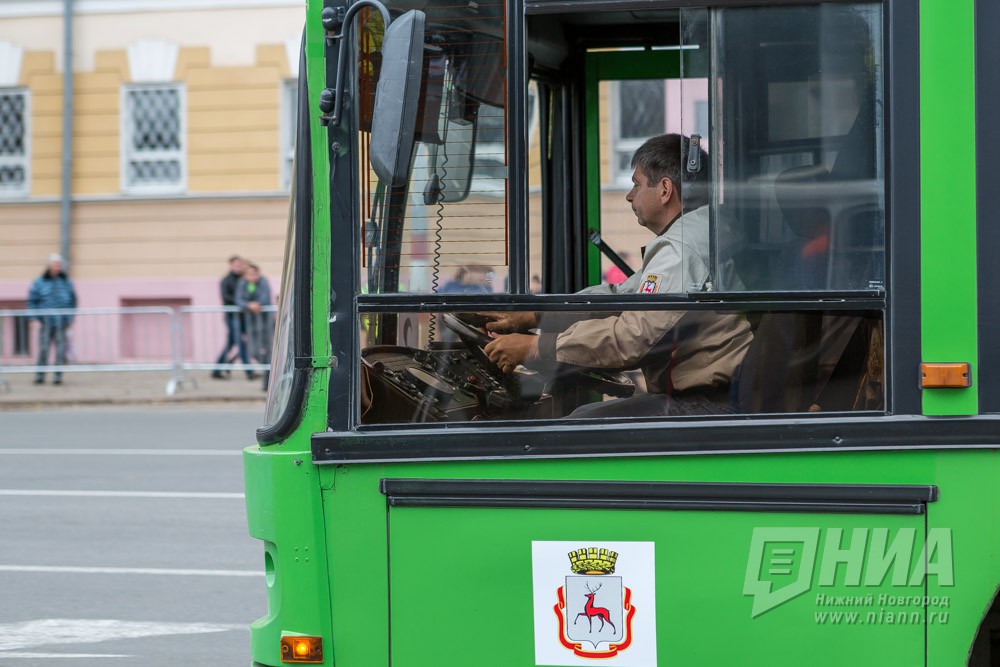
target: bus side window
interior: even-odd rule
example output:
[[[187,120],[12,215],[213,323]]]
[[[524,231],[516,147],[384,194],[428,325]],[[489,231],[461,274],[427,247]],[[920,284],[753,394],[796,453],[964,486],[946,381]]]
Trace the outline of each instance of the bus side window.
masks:
[[[713,99],[714,126],[725,128],[725,141],[713,136],[709,152],[720,157],[714,180],[714,206],[728,210],[744,225],[747,247],[738,259],[742,286],[719,284],[716,289],[761,291],[881,289],[884,282],[884,181],[882,121],[882,13],[880,4],[859,3],[794,7],[724,8],[716,25],[721,34],[714,54],[722,93]],[[724,247],[722,230],[717,230],[718,247]]]
[[[811,412],[838,412],[856,410],[882,410],[884,406],[884,372],[882,322],[880,317],[857,314],[791,313],[766,313],[760,317],[754,329],[754,338],[741,365],[737,385],[737,411],[745,414]]]

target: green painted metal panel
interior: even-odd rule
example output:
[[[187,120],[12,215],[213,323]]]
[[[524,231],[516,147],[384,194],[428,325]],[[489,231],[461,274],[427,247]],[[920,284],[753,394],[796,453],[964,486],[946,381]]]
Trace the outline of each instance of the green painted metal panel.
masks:
[[[250,535],[264,542],[263,553],[268,614],[251,624],[251,653],[255,660],[268,665],[281,665],[279,644],[282,634],[291,633],[330,636],[331,619],[329,609],[330,569],[322,539],[325,529],[321,498],[318,469],[298,453],[253,447],[244,451],[244,471]],[[290,449],[303,447],[301,442],[291,442]],[[295,438],[308,442],[308,434],[303,434]]]
[[[251,654],[254,660],[266,665],[281,665],[279,639],[284,633],[313,634],[331,638],[329,565],[323,538],[326,532],[320,486],[320,470],[311,463],[311,434],[326,429],[329,368],[311,370],[300,422],[294,431],[280,443],[263,447],[255,446],[244,450],[244,471],[248,524],[251,536],[263,541],[268,614],[251,624]],[[310,322],[296,324],[310,327],[313,351],[316,356],[330,356],[330,344],[328,323],[330,246],[329,177],[326,131],[319,123],[317,113],[311,116],[311,147],[314,157],[312,167],[314,192],[311,249],[313,268],[310,279],[312,307]],[[318,30],[307,30],[305,47],[310,109],[318,108],[319,95],[325,86],[325,68],[323,36]],[[307,25],[320,26],[321,4],[309,3]],[[329,649],[326,664],[332,664]]]
[[[578,539],[583,534],[657,542],[657,609],[660,657],[678,664],[800,664],[804,654],[817,664],[922,664],[924,624],[889,625],[866,615],[906,610],[879,604],[879,596],[950,595],[949,608],[918,608],[919,612],[949,611],[949,622],[928,626],[934,664],[962,664],[984,611],[1000,581],[1000,531],[993,516],[1000,491],[992,490],[1000,465],[997,451],[975,452],[843,452],[721,457],[675,457],[361,465],[317,469],[307,462],[296,467],[293,456],[247,454],[247,499],[253,535],[276,545],[283,557],[325,533],[328,579],[285,558],[279,561],[280,605],[272,618],[254,626],[254,657],[266,664],[281,631],[325,626],[332,663],[340,665],[387,665],[391,636],[393,665],[533,665],[530,540]],[[950,529],[954,536],[954,587],[929,577],[926,586],[857,587],[846,585],[841,567],[832,587],[816,588],[752,620],[752,599],[742,594],[753,530],[771,526],[842,528],[844,549],[854,528],[885,528],[895,537],[903,527],[923,531],[925,517],[698,512],[393,508],[388,512],[377,482],[384,477],[503,479],[643,480],[884,484],[939,484],[942,499],[929,505],[927,527]],[[840,596],[873,595],[871,605],[817,605],[817,594]],[[482,626],[498,608],[517,610],[502,619],[503,633],[484,636]],[[862,613],[856,622],[817,619],[816,612]]]
[[[647,51],[596,51],[587,53],[587,67],[594,67],[596,77],[600,80],[615,80],[668,79],[680,77],[680,52],[675,50]]]
[[[974,452],[812,453],[805,454],[714,457],[651,458],[607,460],[468,462],[387,466],[381,475],[392,477],[410,477],[578,479],[832,483],[939,484],[942,499],[929,505],[928,527],[953,530],[956,587],[950,596],[949,608],[931,607],[925,611],[949,611],[951,617],[928,628],[928,635],[935,644],[935,660],[926,664],[963,664],[982,616],[1000,582],[1000,568],[997,564],[1000,535],[997,522],[992,518],[998,499],[995,493],[982,494],[996,478],[1000,461],[997,451]],[[864,639],[870,634],[891,638],[905,626],[893,627],[874,621],[880,628],[855,629]],[[827,634],[821,645],[842,640],[844,630],[827,622]],[[795,623],[781,625],[791,637],[816,619],[800,619]],[[938,580],[928,577],[928,592],[948,596],[950,587],[938,585]],[[741,550],[736,540],[722,535],[717,542],[726,549]],[[721,515],[717,514],[697,513],[695,518],[706,525]],[[721,610],[746,602],[734,594],[727,603],[718,605]],[[769,659],[746,660],[739,664],[773,665]],[[876,594],[873,607],[865,606],[863,611],[883,612]],[[851,526],[851,516],[845,522],[822,525]],[[802,650],[816,651],[816,644],[802,645]],[[769,525],[757,513],[758,525]],[[890,664],[923,664],[919,659],[909,663],[885,663]],[[862,659],[858,664],[882,664]],[[582,525],[594,525],[588,518]],[[922,638],[915,645],[922,650]],[[788,607],[799,614],[803,609]],[[739,571],[745,573],[745,560]],[[767,614],[756,620],[767,621]]]
[[[749,547],[755,527],[798,527],[828,535],[831,528],[842,528],[845,535],[866,535],[874,526],[887,530],[891,540],[905,527],[922,543],[923,517],[588,510],[392,508],[390,514],[392,664],[398,667],[465,667],[471,664],[535,665],[532,578],[531,541],[576,541],[582,546],[608,541],[655,541],[656,641],[658,664],[688,664],[801,665],[805,655],[811,665],[869,664],[911,666],[922,663],[924,626],[920,621],[887,632],[863,622],[819,621],[816,614],[849,611],[848,606],[817,604],[818,593],[836,598],[861,595],[898,594],[900,590],[923,597],[923,587],[897,589],[888,579],[880,586],[850,587],[846,565],[840,566],[830,586],[813,585],[808,591],[753,619],[751,598],[743,594]],[[558,598],[554,586],[550,600],[541,600],[538,613],[550,614]],[[819,579],[819,566],[815,573],[794,571],[791,578]],[[567,607],[571,616],[582,609],[574,599]],[[903,569],[909,574],[918,553],[913,553]],[[825,548],[820,537],[818,561]],[[845,549],[852,538],[843,537]]]
[[[978,373],[977,320],[977,296],[974,42],[971,38],[974,26],[974,0],[923,0],[920,4],[920,55],[921,255],[922,361],[927,362],[971,362],[974,380]],[[975,384],[970,389],[938,389],[924,391],[924,414],[947,415],[977,414],[978,394]],[[912,233],[912,221],[894,220],[893,234]]]
[[[327,128],[320,123],[319,113],[310,113],[313,190],[313,200],[311,298],[312,355],[328,357],[332,355],[329,322],[331,246],[332,234],[330,203],[330,172]],[[308,3],[306,30],[307,75],[309,82],[309,109],[318,110],[320,95],[326,86],[325,33],[320,28],[322,3]],[[324,430],[327,422],[328,392],[330,368],[312,370],[300,429],[308,433]],[[308,439],[303,439],[303,451],[310,451]],[[343,221],[350,225],[354,221]]]
[[[325,477],[335,477],[335,485],[324,494],[324,508],[327,518],[326,538],[332,569],[330,574],[333,627],[333,662],[339,665],[389,665],[389,660],[387,535],[385,498],[378,491],[380,472],[378,465],[324,470]]]
[[[929,507],[928,522],[930,526],[952,531],[955,574],[953,586],[945,586],[936,578],[928,579],[928,594],[931,598],[948,599],[948,606],[936,606],[935,611],[949,613],[948,617],[928,626],[928,665],[963,665],[978,628],[1000,585],[1000,523],[996,518],[996,508],[1000,506],[1000,451],[954,452],[935,457],[934,479],[942,488],[941,499]]]

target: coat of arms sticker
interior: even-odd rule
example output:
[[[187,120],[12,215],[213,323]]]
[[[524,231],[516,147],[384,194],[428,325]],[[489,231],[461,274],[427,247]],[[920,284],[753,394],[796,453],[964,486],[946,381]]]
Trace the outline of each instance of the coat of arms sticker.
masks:
[[[616,542],[585,540],[580,542],[551,542],[537,541],[532,543],[536,665],[603,665],[629,667],[654,667],[656,663],[654,542]]]

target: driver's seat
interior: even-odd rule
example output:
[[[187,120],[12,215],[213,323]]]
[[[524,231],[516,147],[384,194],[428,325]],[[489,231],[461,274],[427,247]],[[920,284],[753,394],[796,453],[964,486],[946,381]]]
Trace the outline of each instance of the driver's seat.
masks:
[[[746,414],[878,410],[884,409],[884,349],[881,319],[872,315],[799,313],[764,313],[755,329],[754,338],[740,367],[735,394],[738,412]]]

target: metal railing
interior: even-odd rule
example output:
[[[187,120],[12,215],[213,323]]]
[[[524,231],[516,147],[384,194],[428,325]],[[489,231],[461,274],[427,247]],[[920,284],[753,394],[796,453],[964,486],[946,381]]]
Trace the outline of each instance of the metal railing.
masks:
[[[143,307],[0,310],[0,387],[11,390],[5,374],[50,374],[93,372],[170,372],[165,392],[171,396],[183,385],[197,386],[196,379],[187,371],[266,373],[270,367],[270,349],[277,306],[263,306],[260,313],[247,313],[234,306]],[[44,356],[40,354],[43,342],[46,348]]]

